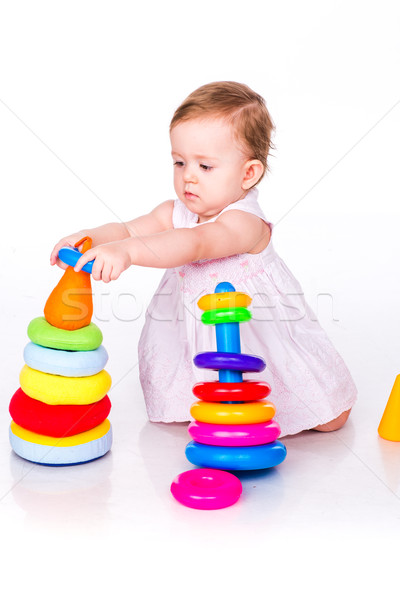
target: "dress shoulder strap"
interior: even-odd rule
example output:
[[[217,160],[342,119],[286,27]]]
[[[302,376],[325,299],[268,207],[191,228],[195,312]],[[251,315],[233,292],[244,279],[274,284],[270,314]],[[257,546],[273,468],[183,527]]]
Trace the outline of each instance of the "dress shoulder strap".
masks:
[[[203,223],[198,223],[198,215],[190,211],[181,200],[177,199],[174,201],[174,205],[172,219],[174,228],[190,228],[214,221],[221,215],[229,210],[239,210],[253,214],[257,216],[266,222],[272,230],[273,225],[267,219],[258,202],[258,190],[255,187],[248,192],[244,198],[233,203],[224,208],[217,216]]]
[[[237,201],[229,205],[222,210],[219,214],[217,218],[221,215],[229,210],[239,210],[253,214],[257,216],[267,223],[272,230],[273,225],[267,219],[265,215],[258,202],[258,191],[256,188],[252,188],[243,199]]]

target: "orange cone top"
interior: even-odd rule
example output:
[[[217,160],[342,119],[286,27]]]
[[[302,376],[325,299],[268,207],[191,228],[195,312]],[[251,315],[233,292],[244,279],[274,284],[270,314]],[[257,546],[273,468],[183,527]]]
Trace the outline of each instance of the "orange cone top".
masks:
[[[55,327],[66,330],[77,330],[90,324],[93,312],[92,292],[90,274],[82,271],[75,272],[73,267],[68,266],[59,282],[53,290],[48,298],[44,308],[44,315],[46,320]],[[75,244],[75,248],[83,244],[82,249],[82,254],[91,248],[92,242],[91,237],[85,237]]]

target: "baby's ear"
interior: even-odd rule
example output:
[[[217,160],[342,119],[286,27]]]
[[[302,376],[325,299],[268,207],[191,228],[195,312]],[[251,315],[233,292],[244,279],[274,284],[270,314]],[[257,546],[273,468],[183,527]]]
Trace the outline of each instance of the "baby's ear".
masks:
[[[261,178],[264,172],[264,167],[261,161],[254,159],[246,162],[244,166],[244,174],[242,182],[242,189],[247,190],[256,185]]]

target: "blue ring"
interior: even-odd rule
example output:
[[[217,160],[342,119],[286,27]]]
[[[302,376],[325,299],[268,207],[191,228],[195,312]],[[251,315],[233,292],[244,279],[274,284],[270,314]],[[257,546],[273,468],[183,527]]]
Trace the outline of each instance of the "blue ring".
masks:
[[[286,447],[281,442],[277,441],[267,444],[252,446],[227,447],[203,444],[193,441],[187,444],[185,452],[187,459],[193,464],[200,467],[209,468],[214,468],[224,470],[249,470],[264,469],[274,467],[283,462],[287,453]]]
[[[9,438],[12,449],[20,457],[31,462],[48,466],[62,466],[78,464],[92,461],[105,455],[111,449],[112,441],[112,429],[110,424],[110,428],[106,434],[99,438],[85,443],[74,446],[63,447],[59,446],[50,446],[38,444],[24,440],[13,433],[10,426],[9,431]]]
[[[265,361],[260,357],[252,355],[224,352],[204,352],[196,355],[193,360],[195,365],[200,368],[205,368],[217,370],[225,369],[244,372],[258,372],[263,371],[266,367]]]
[[[61,261],[70,266],[74,267],[80,258],[83,254],[76,249],[71,247],[64,247],[59,250],[58,256]],[[92,272],[92,267],[95,260],[91,260],[84,265],[81,270],[91,274]]]
[[[80,377],[94,375],[103,370],[108,360],[108,353],[101,344],[97,349],[89,351],[70,351],[47,348],[31,342],[26,345],[23,356],[25,363],[30,367],[36,370],[51,374],[60,375],[66,377]]]

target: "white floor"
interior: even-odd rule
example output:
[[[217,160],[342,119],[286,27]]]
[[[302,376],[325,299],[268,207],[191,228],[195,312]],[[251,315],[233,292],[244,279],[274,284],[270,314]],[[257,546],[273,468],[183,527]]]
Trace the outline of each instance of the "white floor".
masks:
[[[234,597],[259,590],[270,566],[276,574],[276,590],[297,588],[299,579],[305,584],[311,576],[317,589],[329,578],[332,596],[340,589],[342,573],[359,573],[353,581],[354,586],[361,576],[367,589],[382,590],[384,572],[394,556],[400,529],[400,444],[380,440],[376,430],[399,366],[397,300],[389,295],[386,310],[378,315],[373,295],[363,296],[366,303],[337,308],[336,321],[322,311],[319,317],[337,346],[341,349],[353,373],[361,397],[344,429],[330,434],[307,432],[283,439],[289,451],[285,462],[274,470],[238,474],[244,487],[239,503],[221,511],[196,511],[178,504],[168,491],[173,477],[191,467],[183,452],[189,439],[186,424],[151,424],[147,419],[138,376],[136,347],[143,316],[128,323],[96,313],[110,357],[108,369],[113,378],[111,420],[115,436],[112,451],[101,460],[78,466],[60,468],[42,467],[22,460],[11,451],[8,440],[8,400],[18,386],[18,376],[22,363],[22,350],[27,341],[26,327],[32,317],[40,315],[46,297],[60,271],[40,267],[40,250],[31,249],[35,267],[23,273],[12,266],[24,262],[18,256],[8,263],[5,275],[15,296],[1,316],[3,331],[10,345],[2,349],[3,395],[0,418],[0,523],[5,547],[25,557],[25,567],[34,571],[42,561],[55,573],[60,560],[68,562],[70,555],[94,568],[104,560],[121,583],[134,568],[136,581],[152,581],[153,590],[161,590],[174,570],[188,587],[202,564],[219,590],[229,590]],[[237,559],[248,575],[239,580],[226,575]],[[99,304],[101,288],[95,284],[95,303]],[[160,273],[148,280],[149,294]],[[288,564],[293,575],[286,580]],[[378,277],[370,261],[369,269]],[[42,269],[43,279],[35,279]]]

